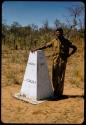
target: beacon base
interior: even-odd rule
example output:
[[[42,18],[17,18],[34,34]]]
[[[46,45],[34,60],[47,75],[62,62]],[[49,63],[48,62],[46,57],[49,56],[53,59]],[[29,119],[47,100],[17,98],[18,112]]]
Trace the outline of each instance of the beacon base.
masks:
[[[37,100],[33,98],[28,98],[24,96],[19,93],[17,93],[14,95],[12,96],[20,100],[31,103],[32,104],[38,104],[48,100],[44,99],[46,100]]]

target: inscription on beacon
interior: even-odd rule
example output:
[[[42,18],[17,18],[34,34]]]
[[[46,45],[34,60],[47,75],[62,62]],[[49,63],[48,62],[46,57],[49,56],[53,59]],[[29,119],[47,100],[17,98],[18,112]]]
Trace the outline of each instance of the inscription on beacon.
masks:
[[[35,63],[30,62],[27,64],[31,65],[35,65]]]
[[[28,79],[24,80],[33,84],[36,84],[36,81]]]

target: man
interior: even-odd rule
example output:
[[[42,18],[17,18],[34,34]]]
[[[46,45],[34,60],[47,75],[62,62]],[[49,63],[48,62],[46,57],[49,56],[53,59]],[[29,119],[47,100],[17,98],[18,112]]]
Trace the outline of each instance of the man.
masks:
[[[47,45],[42,46],[42,47],[31,50],[32,52],[40,49],[40,50],[50,47],[52,47],[53,56],[52,65],[52,80],[54,91],[54,96],[59,97],[63,94],[64,82],[65,71],[67,62],[67,58],[71,56],[73,54],[74,54],[77,49],[75,45],[72,44],[69,40],[64,37],[63,30],[62,28],[57,28],[55,34],[56,32],[56,39],[55,39],[48,43],[45,44]],[[71,52],[70,53],[70,48],[72,48]]]

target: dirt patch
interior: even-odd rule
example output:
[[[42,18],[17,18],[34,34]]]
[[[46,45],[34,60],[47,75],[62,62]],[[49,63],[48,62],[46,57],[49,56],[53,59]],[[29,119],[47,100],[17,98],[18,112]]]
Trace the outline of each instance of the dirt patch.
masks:
[[[82,123],[84,120],[84,96],[83,98],[84,93],[83,89],[75,87],[65,86],[64,91],[64,93],[61,99],[57,100],[53,100],[51,99],[37,105],[34,105],[17,99],[12,97],[13,92],[14,94],[20,91],[21,87],[20,85],[10,85],[12,86],[8,86],[2,87],[1,98],[2,98],[1,103],[1,118],[2,122],[7,123],[52,123],[58,123],[56,124],[62,123],[62,124],[66,123],[70,124],[70,123],[74,124],[75,123]]]

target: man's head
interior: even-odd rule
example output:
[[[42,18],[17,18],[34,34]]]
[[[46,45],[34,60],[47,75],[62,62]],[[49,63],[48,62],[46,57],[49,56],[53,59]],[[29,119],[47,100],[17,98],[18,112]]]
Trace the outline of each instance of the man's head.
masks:
[[[63,29],[61,28],[57,28],[55,32],[57,37],[59,37],[63,35]]]

